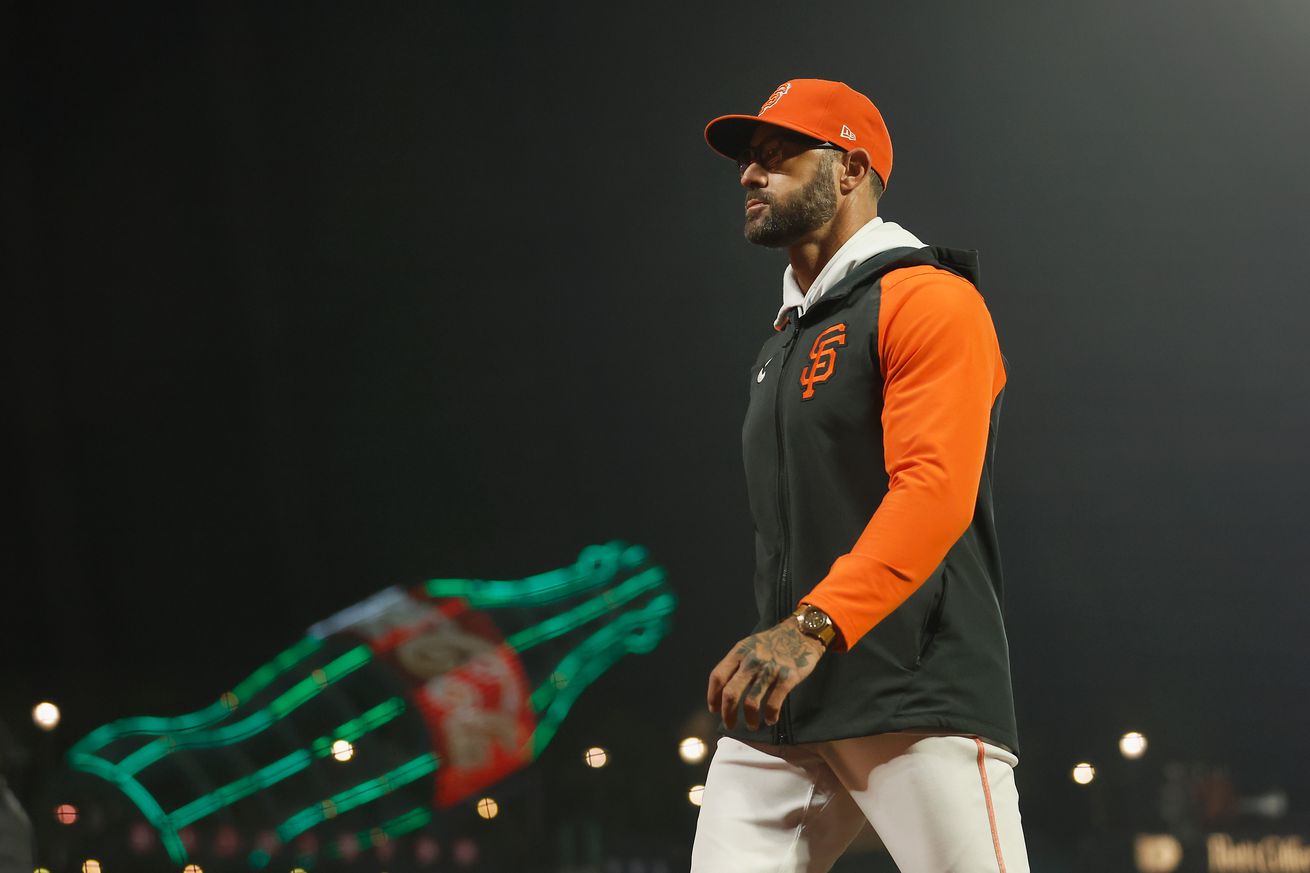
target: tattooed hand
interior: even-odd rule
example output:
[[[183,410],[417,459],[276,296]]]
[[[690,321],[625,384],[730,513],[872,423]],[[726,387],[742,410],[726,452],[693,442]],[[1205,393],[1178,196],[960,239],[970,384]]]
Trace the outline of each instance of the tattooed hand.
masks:
[[[810,675],[825,650],[822,641],[802,633],[794,619],[788,618],[778,625],[745,638],[710,673],[707,701],[709,711],[720,713],[727,728],[735,727],[738,705],[742,706],[747,727],[757,731],[762,708],[766,724],[772,725],[778,720],[783,701],[793,688]]]

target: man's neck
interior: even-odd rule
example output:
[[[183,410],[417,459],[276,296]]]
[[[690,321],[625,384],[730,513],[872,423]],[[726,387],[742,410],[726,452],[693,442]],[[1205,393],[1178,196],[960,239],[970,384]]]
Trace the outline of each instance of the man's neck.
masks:
[[[876,204],[865,207],[839,211],[830,224],[792,246],[788,250],[794,278],[802,291],[807,291],[834,254],[859,230],[877,215]]]

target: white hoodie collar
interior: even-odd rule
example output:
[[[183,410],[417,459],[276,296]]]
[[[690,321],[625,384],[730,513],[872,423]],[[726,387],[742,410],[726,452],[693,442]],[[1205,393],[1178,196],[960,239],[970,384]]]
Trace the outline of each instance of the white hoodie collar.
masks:
[[[797,317],[802,316],[830,289],[848,275],[857,265],[882,252],[893,248],[904,247],[922,248],[926,244],[896,223],[883,221],[881,217],[875,217],[863,226],[838,249],[824,266],[807,291],[802,291],[794,276],[793,268],[789,264],[783,275],[782,305],[773,325],[779,330],[786,323],[788,310],[798,309]]]

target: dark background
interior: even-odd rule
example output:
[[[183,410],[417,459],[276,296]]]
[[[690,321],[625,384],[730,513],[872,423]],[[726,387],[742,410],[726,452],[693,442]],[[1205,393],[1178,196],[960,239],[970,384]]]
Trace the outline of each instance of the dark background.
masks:
[[[701,141],[704,122],[722,112],[753,112],[779,82],[798,75],[841,79],[872,97],[890,124],[897,160],[880,213],[931,242],[981,250],[985,293],[1011,370],[996,470],[1013,672],[1024,753],[1018,780],[1033,856],[1071,857],[1096,816],[1067,772],[1078,759],[1113,765],[1119,733],[1139,728],[1152,742],[1147,757],[1227,766],[1239,793],[1284,787],[1295,813],[1310,813],[1305,587],[1310,302],[1305,275],[1310,11],[1302,2],[1177,3],[567,5],[539,4],[264,4],[257,8],[129,7],[8,9],[0,23],[6,117],[2,159],[3,499],[12,516],[0,535],[0,716],[32,753],[26,792],[63,744],[111,717],[196,709],[322,618],[382,587],[438,576],[516,577],[570,563],[582,545],[619,537],[648,545],[682,597],[674,634],[653,656],[625,661],[575,711],[557,742],[559,767],[590,741],[630,749],[633,829],[689,843],[693,818],[680,791],[645,797],[702,698],[707,670],[752,623],[751,534],[738,453],[747,369],[777,307],[783,256],[745,243],[735,171]],[[56,737],[36,736],[29,707],[47,697],[65,708]]]

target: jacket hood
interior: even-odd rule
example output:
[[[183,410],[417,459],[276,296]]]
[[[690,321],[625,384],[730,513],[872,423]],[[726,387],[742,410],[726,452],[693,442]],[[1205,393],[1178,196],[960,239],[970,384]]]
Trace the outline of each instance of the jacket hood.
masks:
[[[850,273],[856,266],[881,252],[900,247],[924,248],[925,244],[898,224],[875,217],[863,226],[842,245],[822,269],[808,290],[803,292],[796,279],[791,264],[785,269],[783,278],[782,303],[774,322],[775,329],[781,329],[788,321],[790,309],[799,309],[798,315],[803,315],[830,289]]]

